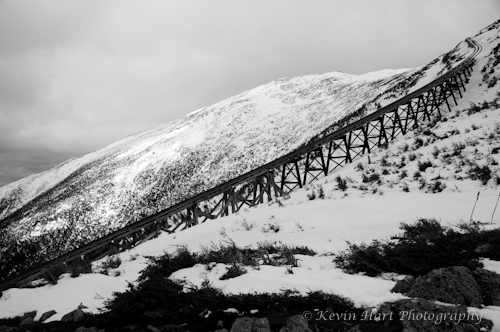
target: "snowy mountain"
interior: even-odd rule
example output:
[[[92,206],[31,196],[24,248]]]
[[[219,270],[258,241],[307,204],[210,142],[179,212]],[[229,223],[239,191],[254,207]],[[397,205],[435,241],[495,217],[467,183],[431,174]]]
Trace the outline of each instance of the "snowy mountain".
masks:
[[[437,58],[425,67],[411,70],[386,70],[357,76],[338,72],[281,79],[240,94],[192,113],[183,118],[121,140],[99,150],[65,162],[50,170],[34,175],[0,188],[0,238],[5,245],[2,249],[2,260],[13,258],[23,247],[34,256],[19,256],[25,259],[29,257],[34,262],[51,258],[130,223],[147,216],[266,163],[299,147],[325,132],[334,124],[350,116],[360,116],[367,114],[416,89],[459,64],[471,50],[463,41],[454,50]]]
[[[281,292],[286,289],[302,294],[312,291],[319,290],[350,298],[356,307],[376,307],[385,302],[405,298],[403,294],[389,292],[401,276],[372,277],[346,274],[332,262],[332,254],[347,247],[346,241],[357,243],[386,238],[400,232],[400,222],[411,223],[418,218],[436,218],[443,225],[455,225],[461,220],[468,222],[470,217],[485,223],[495,222],[482,227],[489,229],[498,228],[500,216],[492,213],[497,199],[500,180],[499,152],[500,146],[500,86],[497,82],[500,75],[500,23],[476,35],[475,40],[483,46],[462,99],[443,120],[398,138],[387,148],[380,148],[308,186],[290,193],[290,198],[242,210],[236,214],[196,226],[174,234],[164,233],[157,238],[120,254],[121,265],[107,269],[106,275],[99,273],[107,259],[94,263],[94,272],[73,278],[68,274],[63,275],[57,284],[31,289],[9,289],[3,293],[0,303],[0,318],[17,316],[32,310],[37,310],[36,320],[46,311],[54,309],[57,313],[48,320],[60,320],[62,316],[82,303],[88,312],[97,312],[114,291],[125,291],[128,283],[137,279],[140,270],[147,266],[147,257],[175,252],[182,245],[195,252],[230,241],[240,247],[255,247],[260,243],[275,243],[306,246],[318,252],[316,256],[296,255],[300,265],[289,274],[284,266],[261,265],[259,269],[247,265],[247,274],[221,281],[220,276],[227,270],[228,264],[198,265],[177,271],[169,278],[183,281],[186,288],[199,287],[207,280],[225,293]],[[467,311],[481,313],[483,317],[494,321],[493,331],[500,331],[500,306],[489,306],[480,308],[469,307]],[[500,263],[490,260],[483,260],[486,269],[500,273]],[[478,178],[474,166],[487,167],[490,171],[488,178]],[[134,141],[132,136],[106,148],[112,150]],[[337,176],[347,179],[347,190],[339,190]],[[366,181],[367,176],[377,173],[379,181]],[[324,194],[323,199],[318,195],[320,187]],[[187,117],[203,114],[205,109]],[[316,199],[311,199],[312,192],[316,192]],[[472,206],[476,209],[471,217]]]

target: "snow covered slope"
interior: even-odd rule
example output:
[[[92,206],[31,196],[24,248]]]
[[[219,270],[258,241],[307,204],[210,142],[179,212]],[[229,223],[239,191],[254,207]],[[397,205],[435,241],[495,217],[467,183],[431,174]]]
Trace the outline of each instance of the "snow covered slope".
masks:
[[[392,300],[402,296],[388,292],[395,285],[395,280],[346,275],[332,265],[330,253],[346,248],[346,241],[359,242],[386,238],[399,232],[399,222],[411,223],[418,217],[435,218],[445,225],[454,224],[461,220],[468,221],[478,193],[481,192],[473,217],[475,221],[490,222],[498,194],[500,179],[500,83],[500,24],[497,23],[474,37],[483,47],[467,87],[467,91],[447,119],[422,132],[412,132],[398,139],[387,149],[379,149],[320,180],[315,184],[292,193],[290,199],[270,204],[242,210],[237,214],[202,224],[175,234],[164,234],[129,251],[120,254],[122,265],[109,271],[109,275],[86,274],[74,279],[65,274],[57,285],[30,289],[11,289],[4,292],[0,301],[0,317],[11,317],[33,310],[38,310],[38,319],[43,312],[53,309],[59,312],[49,320],[56,320],[82,303],[91,311],[95,312],[114,291],[125,291],[128,281],[136,280],[139,271],[147,265],[145,256],[173,252],[181,244],[196,252],[202,247],[230,239],[240,246],[253,246],[260,241],[266,241],[308,246],[324,256],[300,256],[300,267],[294,269],[294,274],[286,274],[284,268],[263,267],[233,279],[219,280],[220,273],[226,266],[217,266],[209,271],[203,266],[197,266],[177,272],[173,277],[187,280],[198,286],[206,277],[225,292],[280,292],[282,288],[295,289],[302,293],[319,289],[351,298],[357,306],[375,306],[383,301]],[[151,138],[143,141],[144,146],[155,147],[153,137],[165,127],[171,128],[169,134],[181,136],[189,131],[189,127],[169,124],[123,140],[95,153],[103,156],[111,150],[118,159],[121,155],[146,163],[144,159],[134,159],[133,146],[139,151],[139,142],[132,144],[138,136]],[[82,161],[86,158],[94,163],[100,159],[91,155],[72,160],[53,170],[54,174],[70,174],[70,166],[80,160],[81,169],[77,174],[94,171]],[[500,331],[500,307],[481,308],[485,318],[495,320],[494,331]],[[488,166],[492,173],[488,181],[474,180],[473,165]],[[185,118],[211,117],[207,110],[220,111],[224,106],[229,109],[228,100],[190,115]],[[138,183],[134,177],[133,169],[130,165],[120,176],[122,182]],[[347,191],[338,191],[335,179],[339,175],[349,180]],[[440,59],[428,68],[430,77],[447,66]],[[381,184],[363,182],[363,174],[381,175]],[[307,195],[319,191],[320,185],[325,193],[325,199],[308,200]],[[485,261],[486,268],[500,273],[498,262]],[[493,219],[494,224],[484,226],[488,228],[499,227],[500,217],[498,210]],[[419,166],[428,161],[432,165],[422,171]],[[279,232],[269,232],[270,225],[278,226]],[[120,150],[120,146],[126,147],[132,151]],[[154,160],[154,154],[145,153]],[[375,100],[383,101],[384,95]],[[294,107],[301,107],[296,101]]]
[[[192,113],[183,118],[116,142],[100,150],[65,162],[51,170],[31,176],[0,189],[0,238],[4,244],[2,260],[12,258],[11,248],[28,248],[36,260],[52,258],[124,225],[144,217],[268,162],[304,144],[343,118],[362,109],[366,114],[404,94],[416,89],[459,63],[470,50],[464,41],[448,54],[439,58],[420,70],[387,70],[358,76],[336,73],[281,79],[243,93]]]
[[[248,273],[225,281],[218,278],[227,270],[225,264],[217,264],[208,271],[205,264],[177,271],[171,277],[199,287],[206,278],[225,293],[280,292],[284,289],[295,290],[303,294],[312,290],[321,290],[350,298],[359,307],[373,307],[383,302],[401,299],[403,295],[389,292],[396,282],[392,278],[373,278],[361,275],[347,275],[333,265],[331,254],[346,248],[346,240],[357,243],[386,238],[399,232],[399,222],[413,223],[418,217],[435,218],[445,225],[455,225],[461,220],[468,221],[478,192],[482,192],[473,216],[474,221],[490,222],[497,197],[500,172],[499,160],[500,133],[500,84],[488,87],[481,69],[490,64],[499,41],[498,31],[491,31],[476,38],[484,47],[463,97],[444,122],[439,122],[425,131],[413,132],[399,138],[386,149],[379,149],[307,187],[291,193],[290,198],[242,210],[237,214],[202,224],[174,234],[164,234],[120,255],[122,263],[118,268],[109,269],[107,275],[97,273],[83,274],[76,278],[64,274],[57,284],[33,289],[12,289],[5,291],[0,301],[0,317],[12,317],[36,309],[38,319],[43,312],[54,309],[58,312],[48,320],[57,320],[80,304],[86,305],[88,311],[97,312],[114,291],[125,291],[128,281],[136,280],[139,271],[147,265],[147,257],[175,251],[180,246],[186,246],[195,253],[205,247],[233,240],[238,247],[255,246],[259,242],[280,243],[307,246],[319,253],[314,257],[298,255],[299,267],[293,267],[293,274],[286,274],[286,267],[262,266],[258,269],[247,267]],[[474,163],[488,166],[492,171],[491,178],[483,184],[470,175]],[[484,317],[495,321],[494,331],[500,331],[500,308],[491,306],[480,309]],[[381,182],[363,182],[363,174],[379,173]],[[348,190],[338,190],[335,178],[339,175],[348,181]],[[323,199],[310,200],[307,195],[315,191],[318,195],[320,186],[326,195]],[[499,262],[485,261],[485,268],[500,273]],[[491,225],[484,225],[489,229],[499,226],[500,216],[498,210]],[[433,165],[420,172],[419,165],[428,161]],[[102,261],[94,264],[96,273]],[[443,189],[433,194],[433,188]],[[500,74],[497,70],[488,77]],[[269,231],[272,225],[276,231]]]

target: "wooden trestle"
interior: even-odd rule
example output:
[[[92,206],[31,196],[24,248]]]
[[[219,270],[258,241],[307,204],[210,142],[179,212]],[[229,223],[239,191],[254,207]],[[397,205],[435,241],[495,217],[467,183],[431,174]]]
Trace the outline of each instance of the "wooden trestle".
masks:
[[[472,41],[467,41],[476,50],[460,65],[446,74],[407,96],[359,120],[297,150],[274,161],[187,200],[83,246],[7,281],[0,288],[3,289],[25,283],[38,277],[54,266],[60,264],[72,264],[79,260],[92,261],[114,253],[122,252],[159,235],[163,231],[171,233],[214,219],[238,212],[241,208],[254,206],[271,200],[312,182],[380,146],[385,146],[398,137],[437,117],[441,117],[444,112],[451,112],[452,103],[457,105],[457,99],[461,97],[472,71],[474,58],[481,49],[480,45]]]

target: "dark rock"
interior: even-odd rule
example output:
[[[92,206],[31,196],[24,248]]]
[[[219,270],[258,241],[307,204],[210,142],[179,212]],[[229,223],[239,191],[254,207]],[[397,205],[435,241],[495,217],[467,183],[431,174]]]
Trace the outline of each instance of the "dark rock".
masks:
[[[491,321],[479,317],[475,314],[468,313],[466,306],[458,306],[438,305],[424,299],[405,299],[395,302],[394,304],[399,314],[399,319],[403,325],[404,331],[447,332],[479,332],[483,326],[488,330],[492,327]]]
[[[481,290],[473,276],[472,272],[465,267],[459,266],[453,266],[434,270],[423,276],[417,278],[406,295],[410,297],[424,298],[430,300],[436,300],[452,304],[460,304],[470,306],[479,307],[482,302]]]
[[[96,327],[87,328],[87,327],[82,326],[78,328],[74,331],[77,332],[96,332],[98,331]]]
[[[480,288],[483,299],[483,304],[488,305],[500,306],[500,275],[494,272],[490,271],[481,268],[477,268],[473,271],[473,275]]]
[[[241,317],[236,319],[232,326],[231,331],[232,332],[252,332],[253,320],[253,318],[247,317]]]
[[[23,316],[26,317],[30,317],[34,319],[37,313],[36,309],[35,311],[33,311],[25,313],[24,314]]]
[[[83,321],[85,317],[85,313],[80,309],[76,309],[63,316],[61,319],[62,322],[78,322]]]
[[[149,325],[148,324],[147,329],[153,332],[160,332],[162,331],[157,328],[151,325]]]
[[[254,318],[252,330],[254,332],[270,332],[270,326],[269,322],[267,318]]]
[[[105,330],[103,329],[99,330],[95,327],[91,327],[89,328],[82,326],[75,330],[75,332],[104,332]]]
[[[28,316],[24,318],[23,318],[20,323],[19,326],[20,328],[34,323],[34,321],[32,317]]]
[[[308,321],[303,318],[302,316],[298,315],[296,316],[288,317],[286,326],[281,329],[280,332],[312,332],[308,325]]]
[[[235,320],[231,329],[231,332],[270,332],[270,327],[269,322],[267,318],[260,318],[240,317]]]
[[[16,327],[14,327],[2,325],[1,327],[0,325],[0,332],[17,332],[20,330]]]
[[[43,313],[40,319],[40,322],[43,322],[58,312],[54,311],[56,310],[50,310],[50,311]]]
[[[356,325],[352,327],[347,331],[350,332],[362,332],[359,327],[359,325]]]
[[[411,287],[414,283],[415,282],[415,278],[411,276],[407,276],[402,280],[397,281],[396,285],[395,285],[391,291],[391,292],[396,293],[400,293],[404,294],[409,291]]]

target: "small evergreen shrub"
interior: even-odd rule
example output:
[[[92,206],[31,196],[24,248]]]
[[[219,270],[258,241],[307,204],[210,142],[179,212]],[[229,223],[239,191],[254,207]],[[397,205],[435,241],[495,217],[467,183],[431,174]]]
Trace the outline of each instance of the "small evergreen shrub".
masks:
[[[221,320],[224,328],[229,329],[238,315],[224,312],[227,308],[235,308],[240,312],[249,312],[256,309],[255,317],[267,317],[273,331],[278,330],[284,326],[288,317],[299,314],[312,308],[328,308],[337,312],[356,312],[359,317],[362,310],[354,308],[352,302],[339,296],[317,292],[311,292],[304,296],[298,296],[296,291],[288,289],[278,294],[224,294],[219,290],[212,287],[208,279],[204,280],[200,288],[182,281],[168,279],[174,271],[194,266],[204,260],[202,256],[190,252],[184,247],[179,247],[176,253],[155,257],[148,257],[150,263],[146,269],[141,272],[137,283],[130,283],[126,291],[113,294],[113,298],[105,302],[106,311],[98,316],[101,322],[112,322],[113,330],[121,331],[128,330],[133,326],[133,330],[146,331],[149,325],[157,326],[161,331],[212,331],[222,328],[218,325]],[[287,251],[297,253],[296,250],[302,253],[310,251],[304,247],[287,247],[287,249],[267,243],[261,245],[261,249],[266,248],[270,252],[276,250],[275,256],[281,250],[285,257]],[[343,328],[343,322],[336,323],[328,321],[323,325],[309,325],[322,330],[329,328]],[[235,263],[228,268],[227,277],[235,276],[243,272],[240,264]]]
[[[408,151],[409,149],[409,145],[406,143],[403,144],[399,146],[398,147],[399,152],[403,153]]]
[[[349,273],[356,273],[363,272],[370,276],[374,276],[386,272],[392,272],[417,276],[425,274],[434,269],[451,266],[463,266],[473,269],[481,265],[477,259],[484,257],[494,259],[500,259],[500,229],[486,230],[480,230],[478,226],[460,224],[455,228],[444,226],[434,219],[425,219],[421,218],[413,225],[401,223],[400,228],[404,232],[387,241],[373,240],[371,244],[355,244],[348,242],[349,248],[345,251],[340,252],[335,256],[334,261],[338,267]]]
[[[440,152],[438,148],[435,146],[432,152],[432,154],[434,158],[434,159],[438,159],[437,158]]]
[[[90,273],[92,273],[92,269],[91,262],[88,260],[77,260],[73,261],[67,265],[67,270],[73,278],[77,277],[81,274]]]
[[[256,225],[255,221],[253,222],[249,222],[245,219],[243,219],[241,223],[241,224],[245,230],[249,231],[255,227]],[[276,201],[279,202],[279,200]],[[279,206],[279,203],[278,204]]]
[[[475,165],[466,171],[466,172],[472,180],[478,180],[480,181],[482,185],[486,185],[489,180],[490,180],[492,176],[492,172],[488,165],[480,166],[479,167],[476,163]]]
[[[438,180],[434,181],[432,181],[426,184],[426,192],[438,193],[443,191],[446,187],[446,185],[445,183]]]
[[[54,285],[58,283],[58,280],[61,275],[67,272],[67,271],[66,267],[62,264],[58,264],[56,265],[51,267],[47,272],[42,275],[42,278],[50,284]]]
[[[306,197],[310,200],[314,200],[316,198],[316,194],[314,190],[312,190],[312,192],[307,194]]]
[[[414,139],[413,146],[413,150],[416,150],[424,145],[424,142],[422,138],[418,137],[417,137],[415,138]]]
[[[419,190],[421,190],[427,187],[427,183],[428,184],[425,178],[420,177],[418,180],[419,186]]]
[[[380,182],[380,176],[378,173],[374,172],[369,175],[362,173],[362,182],[365,183]]]
[[[335,180],[337,183],[336,187],[337,187],[338,190],[345,191],[347,188],[347,184],[346,180],[342,179],[340,175],[338,175],[335,179]]]
[[[223,274],[220,278],[220,280],[225,280],[237,277],[247,273],[247,270],[240,265],[236,263],[233,263],[230,267],[226,267],[226,273]]]
[[[320,185],[318,188],[318,197],[321,199],[325,199],[325,195],[323,187]]]
[[[452,145],[452,156],[457,156],[461,155],[461,153],[466,147],[466,145],[462,142],[453,142]]]
[[[271,231],[272,231],[276,233],[280,231],[280,226],[276,223],[270,223],[263,226],[262,230],[263,233],[267,233]]]
[[[430,136],[432,135],[436,136],[435,133],[428,128],[427,128],[423,130],[422,133],[422,134],[426,136]]]
[[[428,160],[423,162],[419,161],[418,161],[417,165],[420,172],[425,172],[427,168],[432,167],[434,166],[431,161]]]
[[[121,258],[118,256],[108,256],[101,266],[105,270],[118,268],[121,264]]]

